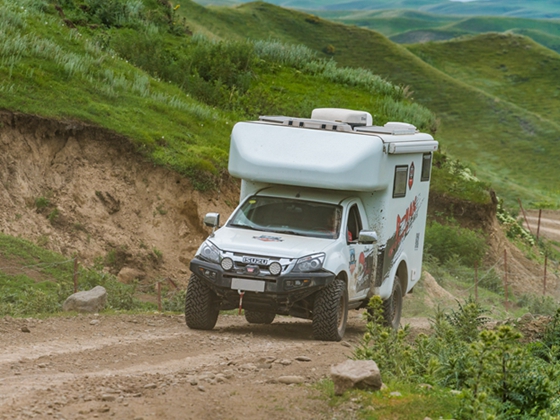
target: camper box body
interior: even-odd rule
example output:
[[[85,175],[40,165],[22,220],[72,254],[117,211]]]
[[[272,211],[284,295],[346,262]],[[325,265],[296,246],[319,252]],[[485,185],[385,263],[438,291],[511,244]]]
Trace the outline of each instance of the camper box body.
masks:
[[[432,155],[438,144],[430,135],[418,132],[412,125],[401,123],[389,123],[382,127],[371,126],[371,115],[362,112],[333,109],[314,110],[311,120],[283,117],[263,117],[258,121],[237,123],[231,135],[229,174],[241,179],[240,205],[227,222],[208,239],[221,253],[220,258],[230,258],[234,264],[233,272],[218,273],[220,281],[205,280],[209,287],[222,299],[222,309],[232,304],[236,293],[244,295],[244,307],[251,311],[287,314],[315,320],[314,310],[318,292],[337,278],[345,284],[345,310],[367,306],[370,297],[376,294],[391,304],[398,282],[400,297],[409,292],[420,279]],[[324,208],[334,207],[339,218],[334,236],[325,236],[318,226]],[[287,287],[294,284],[299,262],[307,256],[321,256],[319,270],[300,273],[302,287]],[[278,225],[281,200],[286,200],[286,212],[300,212],[294,215],[297,220],[291,227]],[[282,270],[276,279],[266,267],[272,260],[280,263]],[[195,274],[203,273],[203,258],[194,258],[191,268]],[[260,275],[254,276],[243,270],[253,262]],[[267,206],[251,209],[261,203],[275,203],[274,211],[265,212]],[[255,215],[256,224],[239,215]],[[317,235],[307,233],[306,229],[317,229]],[[197,255],[204,255],[204,243]],[[309,211],[314,205],[317,209],[316,214]],[[400,307],[396,322],[400,319]]]

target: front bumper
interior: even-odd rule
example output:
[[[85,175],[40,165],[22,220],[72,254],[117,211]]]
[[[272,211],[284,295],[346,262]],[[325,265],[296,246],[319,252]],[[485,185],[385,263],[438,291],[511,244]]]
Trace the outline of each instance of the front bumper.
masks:
[[[306,273],[292,273],[276,276],[261,274],[253,275],[237,272],[225,272],[219,264],[205,261],[195,257],[190,264],[190,268],[193,273],[205,281],[208,285],[218,296],[222,298],[221,309],[232,309],[238,307],[240,298],[237,288],[232,289],[232,278],[265,283],[263,292],[244,291],[243,302],[243,308],[257,311],[274,312],[281,314],[289,314],[294,304],[303,300],[332,282],[335,278],[335,274],[325,271]]]

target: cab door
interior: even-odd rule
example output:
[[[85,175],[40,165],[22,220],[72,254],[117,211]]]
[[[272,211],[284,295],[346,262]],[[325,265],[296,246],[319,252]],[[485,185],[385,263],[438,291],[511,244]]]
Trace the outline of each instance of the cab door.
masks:
[[[360,231],[364,229],[365,221],[363,207],[356,202],[350,204],[346,220],[345,229],[342,233],[346,235],[348,265],[349,281],[349,301],[365,298],[374,280],[375,266],[375,252],[376,246],[372,244],[360,244],[358,241]]]

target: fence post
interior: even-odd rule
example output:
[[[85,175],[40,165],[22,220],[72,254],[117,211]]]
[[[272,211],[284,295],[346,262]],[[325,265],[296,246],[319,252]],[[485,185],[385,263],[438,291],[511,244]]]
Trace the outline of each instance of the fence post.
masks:
[[[507,262],[507,251],[508,250],[504,249],[504,279],[505,299],[505,305],[506,313],[508,310],[508,281]]]
[[[539,239],[539,235],[541,222],[542,209],[539,209],[538,222],[536,237],[537,243]]]
[[[74,266],[73,271],[74,269],[73,275],[74,293],[77,293],[78,291],[78,263],[77,256],[75,256],[74,259]]]
[[[526,215],[525,211],[523,207],[520,199],[518,198],[519,205],[523,215],[525,222],[527,226],[527,228],[532,235],[532,232]]]
[[[545,254],[544,269],[543,288],[543,296],[547,295],[546,294],[546,289],[547,271],[547,263],[548,257],[546,252]]]

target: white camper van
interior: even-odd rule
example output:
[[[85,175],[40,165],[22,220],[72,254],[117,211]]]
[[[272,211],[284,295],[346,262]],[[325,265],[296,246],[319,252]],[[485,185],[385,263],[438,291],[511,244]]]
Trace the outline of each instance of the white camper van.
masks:
[[[187,289],[185,311],[187,326],[196,329],[213,329],[220,310],[242,308],[249,323],[271,323],[277,314],[311,319],[314,337],[319,340],[340,341],[345,333],[348,310],[365,307],[372,296],[378,295],[383,299],[387,323],[397,329],[400,322],[403,295],[410,291],[420,279],[432,157],[439,144],[429,135],[419,132],[413,125],[393,122],[373,127],[371,115],[367,112],[326,108],[314,110],[310,119],[279,116],[263,116],[257,121],[236,123],[232,131],[229,164],[230,175],[241,179],[240,205],[221,227],[218,213],[208,213],[203,222],[215,230],[200,247],[190,266],[192,273]]]

